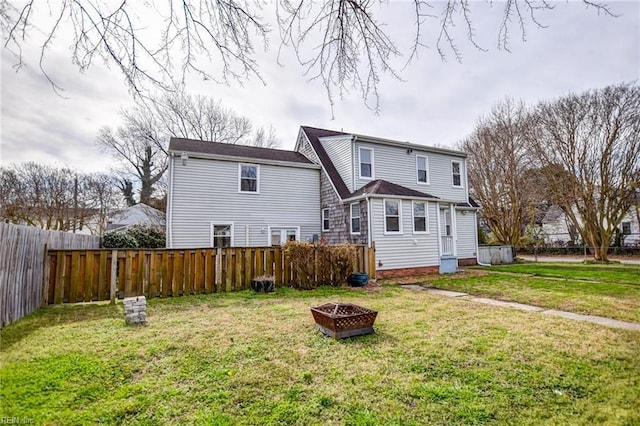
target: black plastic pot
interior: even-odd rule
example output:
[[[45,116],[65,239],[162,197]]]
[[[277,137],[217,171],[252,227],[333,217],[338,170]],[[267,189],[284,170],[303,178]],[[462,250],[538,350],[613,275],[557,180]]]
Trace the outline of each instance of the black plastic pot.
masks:
[[[365,286],[368,282],[369,279],[368,274],[364,273],[352,273],[348,281],[350,285],[356,287],[360,287]]]

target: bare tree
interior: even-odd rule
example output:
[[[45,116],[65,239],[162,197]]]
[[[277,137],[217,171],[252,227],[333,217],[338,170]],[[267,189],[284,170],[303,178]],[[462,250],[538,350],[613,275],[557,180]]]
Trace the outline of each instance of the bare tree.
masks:
[[[592,249],[595,260],[607,260],[607,252],[612,238],[622,219],[636,203],[636,195],[640,187],[640,87],[636,84],[622,84],[579,94],[572,94],[554,101],[540,103],[536,111],[536,131],[530,139],[530,145],[541,167],[554,200],[571,220],[584,240]]]
[[[405,53],[408,63],[417,56],[420,49],[432,44],[443,60],[449,52],[461,61],[461,52],[456,42],[456,27],[463,28],[471,45],[484,50],[476,40],[476,29],[473,23],[474,8],[494,4],[460,0],[437,1],[415,0],[403,3],[413,16],[412,22],[396,23],[401,26],[412,25],[415,30],[413,42],[406,53],[401,51],[385,30],[384,12],[385,0],[329,0],[325,1],[279,0],[275,2],[275,16],[266,16],[262,0],[122,2],[109,2],[102,0],[61,0],[55,3],[24,0],[18,5],[8,0],[0,0],[0,23],[7,48],[15,52],[18,68],[23,64],[23,48],[27,38],[35,32],[43,34],[39,62],[40,68],[54,88],[58,87],[48,74],[45,62],[47,49],[57,42],[66,28],[72,28],[71,53],[73,61],[81,71],[88,69],[95,60],[102,60],[119,69],[133,93],[142,93],[152,87],[165,90],[184,80],[187,73],[199,74],[202,78],[226,83],[252,77],[262,80],[255,56],[255,46],[268,48],[270,27],[268,22],[275,21],[280,37],[279,53],[292,48],[306,76],[321,79],[332,103],[336,89],[339,95],[351,89],[359,90],[366,101],[372,94],[378,109],[380,78],[384,74],[399,78],[393,59]],[[508,50],[512,31],[525,39],[528,26],[544,27],[540,16],[556,7],[548,0],[509,0],[494,9],[501,19],[497,33],[497,47]],[[592,0],[581,0],[588,7],[612,16],[606,4]],[[435,42],[426,41],[425,30],[432,22],[437,29]]]
[[[0,168],[0,200],[2,207],[0,211],[0,219],[47,229],[76,232],[88,225],[91,232],[98,235],[103,231],[108,217],[119,206],[115,197],[114,177],[104,174],[85,174],[63,167],[55,167],[29,162]]]
[[[536,188],[536,174],[533,167],[525,139],[532,122],[529,112],[523,103],[507,99],[494,106],[489,115],[479,120],[472,134],[461,142],[461,149],[468,153],[468,178],[473,197],[482,205],[482,215],[490,227],[494,238],[501,243],[517,246],[525,234],[526,226],[533,220],[542,195]]]
[[[225,143],[257,146],[270,148],[280,145],[273,129],[258,128],[254,131],[250,120],[222,106],[220,102],[204,96],[193,96],[180,92],[169,92],[150,99],[141,100],[135,107],[121,112],[123,124],[115,130],[104,126],[98,134],[97,141],[98,147],[121,163],[117,171],[122,177],[119,186],[128,205],[133,205],[137,202],[153,205],[162,205],[162,178],[168,166],[168,155],[167,150],[170,137],[177,137]],[[140,188],[138,201],[134,198],[134,186]]]

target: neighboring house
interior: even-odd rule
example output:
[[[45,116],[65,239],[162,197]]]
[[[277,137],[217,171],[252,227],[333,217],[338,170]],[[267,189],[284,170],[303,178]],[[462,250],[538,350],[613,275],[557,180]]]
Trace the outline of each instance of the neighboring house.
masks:
[[[354,134],[301,126],[294,152],[171,138],[169,149],[169,192],[167,214],[167,242],[169,247],[191,247],[260,246],[281,244],[289,240],[313,240],[322,237],[330,243],[351,242],[376,247],[377,270],[388,273],[405,269],[454,271],[459,264],[475,264],[477,256],[476,203],[469,199],[466,172],[466,155],[462,152]]]
[[[566,245],[576,245],[582,243],[582,239],[575,226],[561,209],[556,205],[551,205],[548,209],[541,223],[543,237],[546,244],[563,246]],[[623,218],[618,228],[622,240],[621,242],[623,246],[640,246],[640,230],[639,215],[636,207],[632,207]],[[614,240],[611,244],[615,244]]]
[[[124,231],[134,225],[144,225],[166,227],[166,220],[165,213],[159,210],[145,204],[139,203],[116,213],[109,218],[106,228],[106,231]]]

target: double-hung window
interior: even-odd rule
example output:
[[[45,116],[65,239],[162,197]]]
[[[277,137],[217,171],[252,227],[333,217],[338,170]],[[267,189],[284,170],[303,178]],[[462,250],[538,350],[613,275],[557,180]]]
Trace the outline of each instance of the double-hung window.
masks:
[[[361,229],[360,216],[360,207],[359,203],[354,203],[350,205],[350,212],[351,234],[359,234]]]
[[[414,201],[413,204],[413,233],[428,233],[427,223],[427,203]]]
[[[461,162],[457,161],[452,161],[451,166],[452,164],[452,183],[453,187],[462,187],[461,172]]]
[[[401,222],[400,201],[396,200],[385,200],[384,205],[385,233],[401,233]]]
[[[631,222],[622,222],[621,225],[621,231],[623,235],[630,235],[631,233]]]
[[[428,162],[428,158],[425,156],[417,156],[416,159],[417,181],[420,184],[429,184]]]
[[[259,181],[260,167],[259,165],[245,164],[239,164],[239,192],[246,193],[259,193]]]
[[[373,149],[360,147],[359,150],[359,174],[360,178],[367,179],[373,179],[374,175],[373,163],[374,157]]]
[[[233,224],[211,224],[212,240],[212,247],[217,248],[232,247]]]
[[[322,210],[322,231],[329,231],[330,229],[330,225],[329,216],[330,208],[326,208]]]

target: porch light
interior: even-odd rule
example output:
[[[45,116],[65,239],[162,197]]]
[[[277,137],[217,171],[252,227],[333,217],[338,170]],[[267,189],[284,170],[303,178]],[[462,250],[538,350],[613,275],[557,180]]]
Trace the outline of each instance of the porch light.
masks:
[[[185,166],[186,166],[188,158],[188,154],[183,152],[181,155],[182,165]]]

